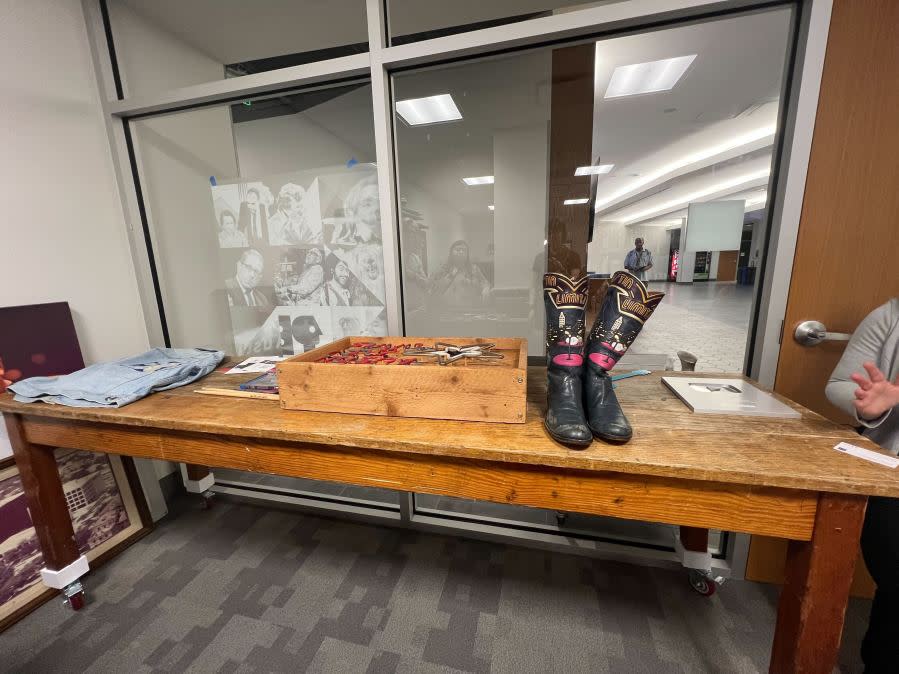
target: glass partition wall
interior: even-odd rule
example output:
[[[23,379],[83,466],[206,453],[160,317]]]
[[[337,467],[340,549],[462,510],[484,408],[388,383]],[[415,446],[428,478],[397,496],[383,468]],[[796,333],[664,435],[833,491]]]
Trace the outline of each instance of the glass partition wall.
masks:
[[[625,359],[679,368],[676,353],[686,351],[697,357],[697,370],[742,371],[753,287],[736,281],[742,240],[755,237],[761,247],[765,198],[771,170],[791,25],[791,9],[783,9],[564,47],[555,47],[403,72],[393,76],[397,178],[402,217],[400,235],[406,333],[433,336],[527,336],[531,357],[545,353],[541,281],[547,269],[577,276],[590,272],[598,281],[620,269],[638,237],[653,259],[647,282],[668,295]],[[416,504],[422,509],[472,515],[602,535],[614,530],[606,520],[418,494]],[[724,204],[725,211],[712,213],[712,231],[723,243],[702,243],[698,234],[704,210]],[[669,277],[671,258],[679,256],[684,266],[708,257],[705,273]],[[668,528],[652,525],[633,539],[652,545],[672,537]],[[722,268],[725,256],[733,260],[729,271]]]
[[[168,331],[173,346],[204,345],[238,356],[294,355],[348,335],[386,335],[383,247],[376,171],[370,83],[363,82],[256,98],[134,120],[130,128],[138,156]],[[397,504],[397,492],[279,478],[235,471],[216,471],[220,480],[292,488]]]
[[[546,270],[589,276],[597,297],[639,239],[653,258],[647,282],[668,295],[628,355],[634,362],[677,368],[679,350],[694,353],[699,369],[740,371],[766,249],[768,195],[773,184],[797,11],[791,2],[747,12],[744,4],[708,17],[684,2],[624,21],[620,3],[459,4],[362,1],[314,2],[218,3],[202,12],[202,4],[110,0],[98,2],[93,37],[108,53],[105,85],[112,118],[125,123],[110,134],[122,171],[129,214],[145,235],[134,259],[156,302],[144,308],[174,346],[215,346],[238,356],[299,353],[345,335],[524,336],[537,363],[545,351],[541,281]],[[437,496],[216,470],[217,491],[378,519],[588,551],[674,560],[673,527]],[[735,539],[715,532],[711,544],[726,574]],[[466,34],[464,51],[447,41],[452,33]],[[361,54],[369,76],[358,76]],[[325,21],[333,9],[342,20]]]

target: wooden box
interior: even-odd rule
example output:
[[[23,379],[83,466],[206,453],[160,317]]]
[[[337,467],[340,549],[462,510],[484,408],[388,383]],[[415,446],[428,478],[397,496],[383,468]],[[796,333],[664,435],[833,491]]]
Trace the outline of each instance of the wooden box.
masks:
[[[527,340],[517,338],[492,338],[347,337],[281,362],[277,367],[280,401],[283,409],[392,416],[524,424],[526,415],[527,367]],[[419,365],[370,365],[319,363],[315,361],[336,351],[341,351],[358,342],[420,344],[430,348],[437,342],[448,342],[459,346],[480,343],[494,343],[505,359],[493,361],[459,361],[443,366],[437,364],[436,359],[418,356]]]

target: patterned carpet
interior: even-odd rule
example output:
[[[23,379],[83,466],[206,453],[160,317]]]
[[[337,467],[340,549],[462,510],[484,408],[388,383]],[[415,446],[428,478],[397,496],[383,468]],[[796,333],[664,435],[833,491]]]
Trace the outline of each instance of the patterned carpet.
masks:
[[[88,578],[89,606],[75,615],[54,600],[0,635],[0,671],[9,672],[415,672],[765,672],[775,616],[776,589],[747,582],[729,582],[710,600],[690,591],[683,573],[455,538],[359,524],[258,507],[222,499],[209,512],[191,506],[164,522],[150,535]],[[851,605],[843,647],[843,672],[861,671],[856,656],[869,604],[858,600]]]

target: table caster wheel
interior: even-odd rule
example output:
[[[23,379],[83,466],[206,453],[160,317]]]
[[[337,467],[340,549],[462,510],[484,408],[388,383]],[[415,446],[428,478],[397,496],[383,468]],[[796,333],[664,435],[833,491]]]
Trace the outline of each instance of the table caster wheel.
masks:
[[[83,591],[75,594],[67,598],[66,602],[73,611],[77,611],[83,608],[85,604],[85,596]]]
[[[214,504],[213,498],[215,494],[211,491],[207,491],[202,493],[202,509],[207,510],[211,509]]]
[[[557,512],[556,515],[557,522],[557,526],[561,528],[564,527],[565,523],[567,519],[567,513],[563,512]]]
[[[81,609],[85,606],[85,593],[82,585],[79,581],[75,581],[63,589],[64,603],[68,605],[73,611],[77,611]]]
[[[717,583],[711,578],[699,571],[692,569],[689,572],[689,582],[694,591],[703,596],[708,597],[714,595],[717,588]]]

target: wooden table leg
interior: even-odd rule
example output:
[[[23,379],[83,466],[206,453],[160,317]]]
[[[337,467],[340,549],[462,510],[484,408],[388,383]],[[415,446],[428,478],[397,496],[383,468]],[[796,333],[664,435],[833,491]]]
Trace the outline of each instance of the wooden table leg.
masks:
[[[7,429],[31,517],[42,552],[45,566],[41,571],[42,581],[50,587],[62,590],[73,608],[80,608],[83,603],[83,592],[79,580],[89,569],[87,560],[79,551],[52,447],[32,444],[25,439],[21,420],[18,415],[4,415]]]
[[[680,539],[684,549],[693,552],[707,553],[708,549],[708,543],[709,533],[709,529],[685,526],[680,526]]]
[[[209,467],[196,464],[185,463],[185,474],[184,485],[188,493],[201,494],[204,499],[204,507],[209,507],[211,503],[212,492],[210,490],[214,483],[214,476]]]
[[[187,463],[189,464],[185,464],[187,476],[188,480],[199,482],[211,474],[210,469],[206,466]]]
[[[790,541],[786,564],[786,580],[781,594],[769,672],[779,674],[830,673],[837,661],[849,591],[852,582],[867,499],[861,496],[834,494],[820,494],[813,533],[811,541]]]

